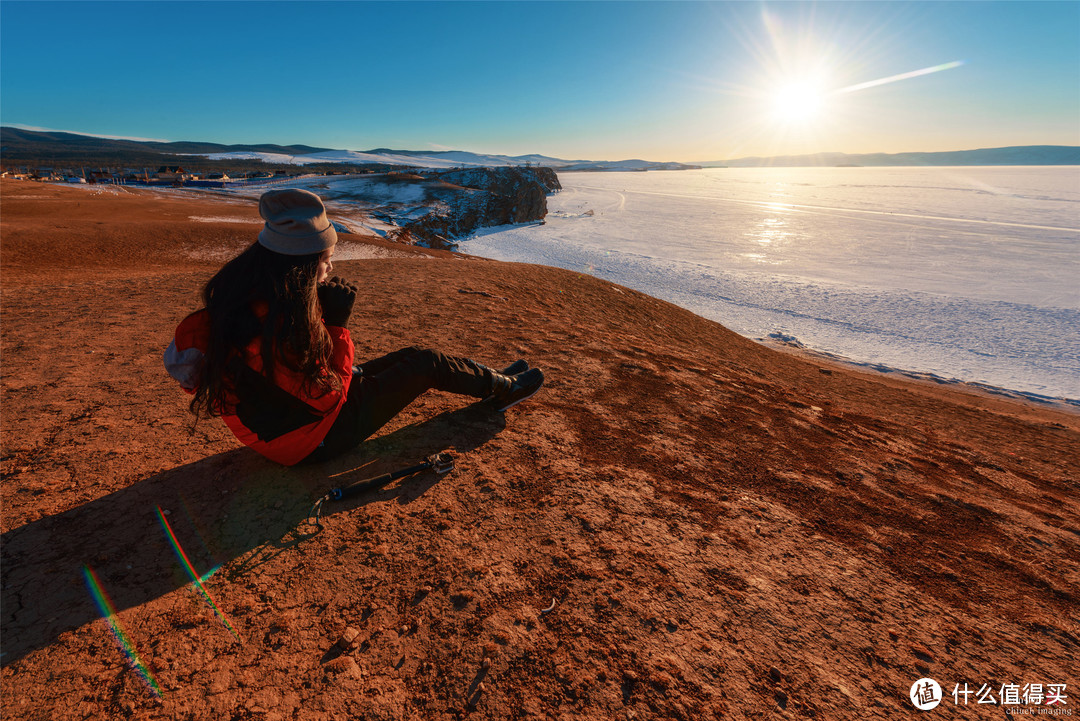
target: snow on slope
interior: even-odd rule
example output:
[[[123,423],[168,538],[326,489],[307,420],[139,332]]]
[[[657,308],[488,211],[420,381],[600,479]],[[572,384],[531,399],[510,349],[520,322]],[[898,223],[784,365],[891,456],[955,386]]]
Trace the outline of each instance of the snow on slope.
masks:
[[[434,169],[477,167],[523,166],[527,165],[543,166],[567,170],[587,169],[592,170],[671,170],[685,167],[678,163],[648,161],[639,159],[611,161],[568,160],[535,154],[518,156],[480,154],[464,151],[437,151],[427,152],[378,149],[369,151],[333,150],[295,156],[273,153],[251,152],[246,151],[211,154],[203,156],[214,160],[245,159],[257,159],[269,163],[301,165],[317,163],[375,164]]]
[[[406,154],[351,151],[326,151],[297,157],[295,162],[309,163],[320,162],[360,164],[386,164],[415,167],[434,168],[447,168],[456,167],[459,163],[427,156],[414,156]]]
[[[279,164],[303,164],[302,162],[298,162],[297,158],[302,156],[293,156],[284,154],[249,151],[239,151],[233,152],[201,155],[193,154],[197,157],[204,157],[210,159],[241,160],[259,160],[266,163]]]
[[[269,163],[303,165],[315,163],[380,164],[436,169],[470,167],[522,166],[527,164],[562,167],[587,161],[568,161],[536,155],[513,157],[508,156],[479,154],[463,151],[443,151],[428,153],[420,153],[412,151],[361,151],[334,150],[296,156],[272,153],[250,152],[235,152],[211,154],[203,156],[213,160],[246,159],[257,159]]]

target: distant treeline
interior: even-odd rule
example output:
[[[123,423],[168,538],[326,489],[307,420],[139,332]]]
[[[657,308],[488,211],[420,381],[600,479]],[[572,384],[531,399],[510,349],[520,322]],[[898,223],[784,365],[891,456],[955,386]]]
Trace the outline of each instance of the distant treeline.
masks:
[[[258,152],[291,155],[309,154],[327,149],[301,145],[282,146],[269,144],[255,145],[225,145],[212,143],[136,141],[102,138],[59,132],[34,131],[3,126],[0,130],[0,164],[5,170],[32,169],[109,170],[120,171],[148,169],[152,173],[162,166],[181,166],[185,171],[201,173],[218,172],[234,173],[285,170],[292,173],[362,172],[366,171],[383,172],[400,167],[387,164],[320,163],[305,165],[267,162],[257,159],[211,159],[193,153]]]
[[[145,169],[152,174],[163,166],[178,166],[191,173],[203,173],[222,172],[232,175],[247,172],[270,172],[285,170],[291,174],[308,173],[343,173],[388,172],[402,167],[384,164],[369,164],[319,163],[299,165],[284,163],[269,163],[254,159],[228,159],[214,160],[199,156],[182,156],[158,154],[106,153],[93,154],[87,153],[13,154],[2,152],[0,156],[0,165],[4,170],[15,171],[24,168],[31,170],[48,169],[56,171],[63,169],[78,171],[106,170],[119,173],[131,170],[139,172]]]

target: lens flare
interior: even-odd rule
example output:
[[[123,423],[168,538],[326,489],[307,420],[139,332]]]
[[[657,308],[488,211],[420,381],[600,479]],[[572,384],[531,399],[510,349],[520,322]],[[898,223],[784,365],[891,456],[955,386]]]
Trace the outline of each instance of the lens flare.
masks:
[[[148,689],[159,699],[163,698],[162,689],[139,657],[132,643],[120,624],[113,604],[106,594],[102,585],[95,572],[89,566],[84,566],[83,570],[85,581],[99,611],[109,626],[116,641],[121,650],[127,658],[130,665],[142,678]]]
[[[903,80],[930,74],[959,67],[963,65],[964,61],[954,61],[913,71],[912,71],[853,85],[834,91],[833,94],[844,94]]]
[[[196,587],[215,614],[225,627],[233,636],[237,642],[241,642],[239,635],[231,625],[223,613],[205,588],[204,584],[221,566],[219,565],[212,569],[205,575],[201,576],[197,573],[179,542],[161,508],[157,507],[158,517],[174,551]]]

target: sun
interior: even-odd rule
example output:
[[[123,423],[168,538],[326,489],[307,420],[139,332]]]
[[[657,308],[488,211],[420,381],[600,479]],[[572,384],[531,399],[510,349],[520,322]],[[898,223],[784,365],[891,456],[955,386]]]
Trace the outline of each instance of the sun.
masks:
[[[772,112],[774,119],[783,124],[794,126],[808,126],[813,124],[821,118],[825,103],[825,94],[818,83],[806,81],[798,81],[779,86],[772,96]]]

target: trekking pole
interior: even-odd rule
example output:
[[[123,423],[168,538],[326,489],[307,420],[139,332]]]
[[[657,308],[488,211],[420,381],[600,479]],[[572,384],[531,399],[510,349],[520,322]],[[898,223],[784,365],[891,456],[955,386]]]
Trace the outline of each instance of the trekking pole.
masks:
[[[431,455],[422,463],[378,476],[362,480],[346,486],[333,489],[324,496],[316,501],[309,513],[308,521],[313,523],[320,531],[323,527],[320,520],[322,507],[325,502],[341,500],[364,492],[380,488],[395,480],[433,469],[437,475],[442,475],[454,469],[454,458],[448,451]]]

